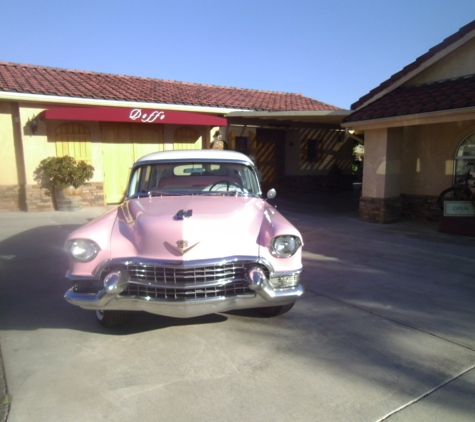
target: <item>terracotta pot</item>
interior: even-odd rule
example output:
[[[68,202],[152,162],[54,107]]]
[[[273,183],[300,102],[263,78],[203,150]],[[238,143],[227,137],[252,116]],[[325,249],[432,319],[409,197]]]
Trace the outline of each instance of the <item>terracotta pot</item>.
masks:
[[[82,187],[76,188],[72,187],[64,188],[59,188],[55,187],[54,191],[54,195],[56,206],[57,211],[76,211],[82,209]]]

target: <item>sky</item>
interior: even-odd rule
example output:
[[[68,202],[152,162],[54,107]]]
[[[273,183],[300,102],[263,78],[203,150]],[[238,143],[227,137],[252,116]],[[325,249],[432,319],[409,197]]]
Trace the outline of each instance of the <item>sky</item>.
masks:
[[[475,0],[241,0],[237,1],[217,0],[83,0],[77,1],[55,0],[0,0],[0,61],[205,84],[272,91],[298,93],[338,107],[349,109],[351,104],[475,18]]]

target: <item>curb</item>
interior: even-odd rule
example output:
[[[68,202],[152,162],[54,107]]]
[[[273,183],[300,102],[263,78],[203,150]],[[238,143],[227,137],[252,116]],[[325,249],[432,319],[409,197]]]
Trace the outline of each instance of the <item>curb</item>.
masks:
[[[0,349],[0,422],[6,422],[9,411],[10,405],[10,398],[7,392],[7,387],[5,377],[2,354],[1,351],[1,346]]]

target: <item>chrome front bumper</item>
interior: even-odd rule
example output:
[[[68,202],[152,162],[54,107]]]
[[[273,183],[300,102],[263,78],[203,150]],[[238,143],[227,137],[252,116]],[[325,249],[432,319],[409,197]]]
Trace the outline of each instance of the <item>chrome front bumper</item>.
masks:
[[[214,313],[226,312],[233,310],[255,308],[284,305],[292,303],[304,293],[304,289],[301,285],[284,291],[272,291],[272,299],[267,299],[265,292],[262,297],[259,293],[254,296],[239,296],[227,298],[198,299],[185,301],[170,301],[159,299],[135,298],[121,298],[114,294],[108,294],[103,290],[96,294],[86,293],[78,293],[71,289],[66,292],[65,299],[70,303],[76,305],[84,309],[95,310],[115,310],[142,311],[171,317],[184,318],[194,317]]]
[[[279,288],[272,287],[269,279],[287,279],[291,277],[299,277],[301,270],[285,273],[274,273],[268,264],[264,266],[269,270],[267,278],[254,275],[253,279],[246,279],[246,290],[240,294],[235,294],[229,297],[204,297],[188,299],[182,299],[175,297],[171,299],[142,295],[138,296],[125,293],[129,286],[140,286],[146,289],[152,285],[148,283],[139,283],[135,280],[131,281],[119,271],[108,273],[102,282],[103,288],[96,293],[88,293],[78,292],[74,286],[65,293],[65,299],[72,304],[88,310],[113,310],[142,311],[171,317],[186,318],[234,310],[286,305],[292,303],[304,294],[304,287],[299,284],[293,287]],[[265,265],[261,262],[252,261],[247,258],[245,262],[250,265],[254,264]],[[83,279],[67,273],[67,277],[73,281]],[[212,287],[220,283],[212,282],[202,286]],[[201,291],[199,283],[197,289]]]

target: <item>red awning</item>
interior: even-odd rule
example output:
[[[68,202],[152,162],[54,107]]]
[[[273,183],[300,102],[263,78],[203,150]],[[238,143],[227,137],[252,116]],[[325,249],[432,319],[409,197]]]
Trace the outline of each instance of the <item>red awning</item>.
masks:
[[[157,124],[201,125],[208,126],[226,126],[227,122],[226,118],[205,114],[168,110],[136,108],[104,107],[66,107],[62,108],[55,108],[43,111],[39,116],[45,120],[63,120],[86,121],[121,122]]]

